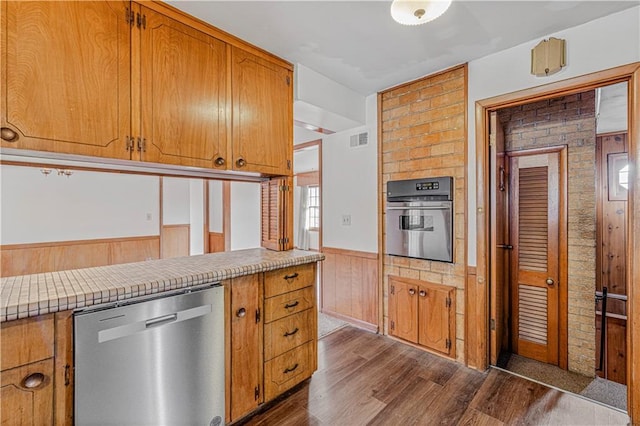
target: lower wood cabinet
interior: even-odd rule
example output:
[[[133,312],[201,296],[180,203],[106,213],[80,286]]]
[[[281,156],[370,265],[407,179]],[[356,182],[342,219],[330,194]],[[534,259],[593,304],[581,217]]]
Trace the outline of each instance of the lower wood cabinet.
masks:
[[[451,357],[455,357],[455,288],[412,279],[389,276],[389,334],[445,355]]]
[[[72,409],[71,400],[72,396],[70,354],[66,349],[71,349],[72,341],[65,338],[71,336],[70,321],[65,320],[71,316],[69,312],[57,313],[2,323],[0,338],[2,346],[0,381],[2,425],[36,425],[72,424]]]
[[[261,404],[271,400],[310,377],[317,368],[317,313],[315,296],[316,264],[311,263],[228,280],[226,284],[229,288],[229,320],[228,383],[227,422],[235,422],[253,411]]]

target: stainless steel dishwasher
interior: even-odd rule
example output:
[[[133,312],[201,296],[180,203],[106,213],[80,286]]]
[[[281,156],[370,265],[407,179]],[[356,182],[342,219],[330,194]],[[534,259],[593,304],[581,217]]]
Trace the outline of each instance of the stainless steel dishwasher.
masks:
[[[76,312],[74,320],[75,376],[75,425],[187,425],[210,426],[224,424],[225,389],[224,334],[224,289],[219,283],[204,286],[111,304],[87,308]]]

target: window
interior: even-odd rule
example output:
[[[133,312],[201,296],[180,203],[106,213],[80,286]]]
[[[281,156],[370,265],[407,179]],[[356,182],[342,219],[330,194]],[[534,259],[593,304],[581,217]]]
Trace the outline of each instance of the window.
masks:
[[[320,224],[320,195],[319,186],[308,186],[308,207],[307,212],[308,216],[308,220],[307,222],[310,230],[318,231]]]

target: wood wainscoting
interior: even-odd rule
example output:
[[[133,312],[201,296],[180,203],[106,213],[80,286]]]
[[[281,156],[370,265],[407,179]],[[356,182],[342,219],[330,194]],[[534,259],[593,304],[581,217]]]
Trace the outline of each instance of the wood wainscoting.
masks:
[[[225,250],[225,233],[209,232],[209,253],[224,252]]]
[[[359,327],[372,331],[377,332],[379,328],[378,319],[378,255],[374,253],[347,250],[335,248],[323,247],[322,251],[326,258],[322,265],[321,312],[331,315],[349,322]]]
[[[0,276],[4,277],[100,266],[141,261],[160,258],[160,236],[142,236],[119,238],[49,242],[6,245],[0,246],[1,258],[1,265]]]
[[[171,225],[163,225],[161,235],[161,258],[164,259],[188,256],[190,255],[190,224],[173,224]]]

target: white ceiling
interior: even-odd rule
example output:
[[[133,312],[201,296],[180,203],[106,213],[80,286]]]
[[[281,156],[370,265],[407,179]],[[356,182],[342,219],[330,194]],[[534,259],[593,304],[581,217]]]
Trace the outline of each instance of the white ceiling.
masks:
[[[640,1],[454,1],[449,10],[435,21],[416,27],[408,27],[395,23],[389,15],[390,1],[211,1],[178,0],[168,2],[184,11],[293,63],[300,63],[365,96],[398,84],[526,42],[640,4]]]

